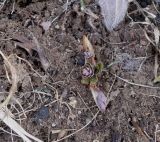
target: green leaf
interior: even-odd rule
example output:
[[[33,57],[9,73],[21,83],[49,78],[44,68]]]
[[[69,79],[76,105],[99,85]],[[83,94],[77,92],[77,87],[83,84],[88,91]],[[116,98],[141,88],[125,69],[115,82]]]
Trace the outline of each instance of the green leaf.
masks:
[[[103,70],[104,66],[102,62],[100,62],[96,64],[95,69],[95,74],[97,74],[101,72]]]
[[[154,80],[153,82],[155,83],[159,83],[160,81],[160,76],[157,76]]]
[[[98,81],[98,77],[96,76],[94,76],[90,78],[90,85],[96,85]]]
[[[90,78],[83,78],[81,81],[81,83],[85,85],[89,85],[90,83]]]

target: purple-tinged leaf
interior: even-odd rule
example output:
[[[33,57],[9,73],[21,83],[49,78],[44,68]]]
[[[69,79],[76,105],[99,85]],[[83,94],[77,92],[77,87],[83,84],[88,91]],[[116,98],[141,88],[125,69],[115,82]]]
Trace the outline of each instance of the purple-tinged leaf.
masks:
[[[87,59],[93,57],[94,55],[94,54],[88,51],[84,52],[85,59],[86,57]]]
[[[82,70],[82,75],[85,77],[90,77],[94,75],[94,73],[92,67],[88,64],[86,64]]]
[[[105,112],[105,110],[107,106],[107,98],[104,94],[98,87],[94,87],[90,86],[90,89],[93,96],[95,102],[101,112]]]

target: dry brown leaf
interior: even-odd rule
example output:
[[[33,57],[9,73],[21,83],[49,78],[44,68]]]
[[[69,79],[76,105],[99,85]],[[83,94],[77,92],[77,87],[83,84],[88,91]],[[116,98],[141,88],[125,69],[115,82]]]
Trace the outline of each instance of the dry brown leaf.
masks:
[[[20,47],[24,49],[31,55],[32,55],[32,51],[35,50],[36,52],[36,47],[35,43],[31,40],[30,40],[27,38],[21,35],[17,35],[13,38],[12,39],[17,47]]]
[[[34,37],[33,36],[34,40],[29,40],[28,38],[21,35],[17,35],[13,38],[11,39],[15,42],[16,46],[20,47],[27,51],[31,57],[32,55],[33,50],[37,52],[39,56],[40,60],[41,63],[44,70],[47,71],[47,69],[48,69],[50,65],[47,58],[46,58],[43,48],[41,48],[39,44],[37,39]]]
[[[88,37],[84,35],[83,38],[83,47],[85,51],[88,51],[94,55],[95,55],[94,50],[92,45],[88,39]]]
[[[85,62],[89,62],[93,65],[96,65],[95,57],[95,53],[92,45],[89,40],[87,36],[84,35],[83,38],[83,48],[85,52],[83,53],[86,53],[87,56],[85,58]],[[89,54],[89,57],[90,55],[89,59],[87,59]]]

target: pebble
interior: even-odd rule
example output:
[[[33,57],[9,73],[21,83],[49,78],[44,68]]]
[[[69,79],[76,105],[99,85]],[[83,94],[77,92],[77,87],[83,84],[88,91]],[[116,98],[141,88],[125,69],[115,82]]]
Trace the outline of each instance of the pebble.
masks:
[[[60,29],[60,27],[61,26],[57,25],[56,24],[55,29]]]
[[[84,54],[80,53],[78,54],[74,57],[73,56],[74,60],[73,62],[75,62],[73,63],[80,66],[84,66],[85,62],[85,59]]]
[[[58,124],[54,123],[51,123],[53,124],[50,126],[54,127]]]
[[[35,114],[34,119],[36,122],[41,122],[39,121],[44,120],[48,118],[49,116],[49,108],[44,106],[43,105],[40,109],[39,108]]]
[[[78,115],[81,115],[83,113],[80,111],[78,111]]]

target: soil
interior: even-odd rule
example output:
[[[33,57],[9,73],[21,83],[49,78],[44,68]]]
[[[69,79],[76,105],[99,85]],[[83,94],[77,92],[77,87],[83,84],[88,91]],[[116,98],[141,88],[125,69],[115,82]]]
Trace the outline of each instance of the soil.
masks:
[[[45,142],[51,142],[72,133],[81,128],[89,122],[98,111],[98,109],[88,88],[81,84],[81,70],[84,64],[84,58],[82,54],[82,39],[83,35],[87,35],[95,50],[97,60],[102,62],[105,68],[99,79],[99,86],[104,92],[107,97],[111,99],[104,113],[99,112],[95,120],[85,128],[62,141],[67,142],[145,142],[144,135],[147,135],[148,141],[154,141],[156,128],[160,122],[160,116],[159,89],[142,87],[125,82],[127,80],[134,83],[158,87],[160,85],[153,83],[154,77],[155,51],[153,46],[146,38],[144,32],[144,27],[137,24],[130,25],[130,19],[126,16],[125,20],[112,32],[108,32],[103,24],[103,20],[101,15],[99,6],[93,1],[86,0],[86,7],[92,10],[92,12],[99,16],[99,19],[95,19],[81,11],[79,1],[74,1],[68,5],[67,9],[64,13],[65,0],[20,0],[16,1],[7,1],[1,11],[0,18],[0,49],[9,59],[17,71],[19,83],[15,97],[21,104],[27,117],[25,117],[23,111],[19,105],[12,100],[8,106],[16,119],[26,131]],[[15,41],[13,39],[20,35],[24,37],[31,38],[31,31],[37,39],[41,48],[43,48],[46,57],[50,64],[50,68],[45,72],[36,51],[30,55],[24,48],[15,46]],[[2,95],[0,101],[3,102],[7,94],[2,92],[8,92],[11,86],[6,75],[3,59],[0,56],[0,92]],[[5,124],[1,123],[0,132],[0,142],[21,142],[22,138],[9,134],[12,132]],[[54,20],[48,31],[44,31],[41,26],[41,23],[59,16]],[[136,21],[142,21],[145,19],[141,13],[134,13],[130,16]],[[136,118],[138,127],[145,133],[142,136],[132,122],[132,118]],[[129,8],[129,12],[134,11],[135,4],[131,4]],[[157,132],[156,140],[160,142],[160,134]],[[55,134],[55,130],[61,130],[60,133]],[[56,101],[57,95],[61,100]],[[66,133],[62,134],[63,129]],[[126,79],[124,81],[120,78]]]

